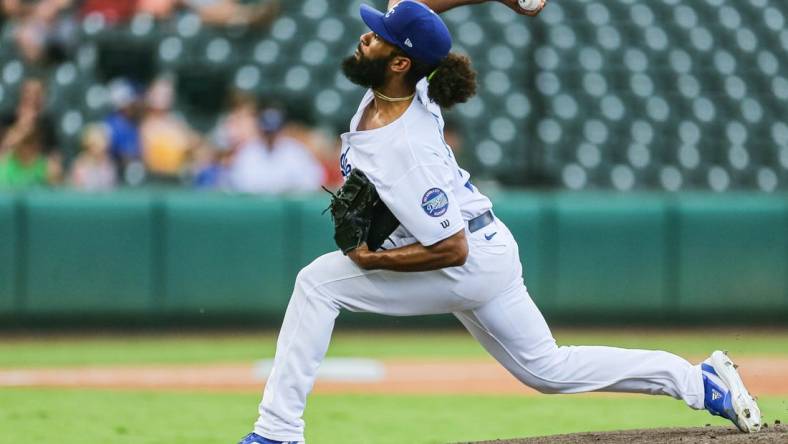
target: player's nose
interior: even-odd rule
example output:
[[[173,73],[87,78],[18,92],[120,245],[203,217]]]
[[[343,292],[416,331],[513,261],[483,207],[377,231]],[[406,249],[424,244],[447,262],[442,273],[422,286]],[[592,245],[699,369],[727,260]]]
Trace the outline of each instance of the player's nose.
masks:
[[[361,35],[359,40],[364,46],[368,46],[370,42],[373,35],[373,31],[372,33],[371,31]]]

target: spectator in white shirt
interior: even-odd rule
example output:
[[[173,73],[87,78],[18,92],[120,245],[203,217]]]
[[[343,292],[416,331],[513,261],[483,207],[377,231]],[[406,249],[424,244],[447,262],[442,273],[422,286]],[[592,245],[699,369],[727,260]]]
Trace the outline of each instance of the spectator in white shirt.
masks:
[[[294,192],[309,192],[318,190],[325,179],[325,173],[320,163],[305,145],[294,139],[281,134],[285,121],[284,113],[280,109],[270,108],[263,110],[259,121],[262,137],[251,140],[240,146],[229,166],[229,185],[235,191],[251,193],[276,194]]]

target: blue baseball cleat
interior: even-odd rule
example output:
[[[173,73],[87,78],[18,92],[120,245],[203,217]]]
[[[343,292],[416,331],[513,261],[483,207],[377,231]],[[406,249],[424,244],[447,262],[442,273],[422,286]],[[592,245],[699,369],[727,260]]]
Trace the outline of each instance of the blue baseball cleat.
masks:
[[[292,440],[288,442],[281,441],[277,441],[268,439],[254,433],[250,433],[243,438],[238,444],[300,444]]]
[[[743,432],[748,433],[760,430],[761,424],[761,414],[756,402],[746,389],[737,371],[735,366],[725,352],[715,351],[708,359],[701,364],[705,392],[704,407],[713,415],[720,416],[730,420]]]

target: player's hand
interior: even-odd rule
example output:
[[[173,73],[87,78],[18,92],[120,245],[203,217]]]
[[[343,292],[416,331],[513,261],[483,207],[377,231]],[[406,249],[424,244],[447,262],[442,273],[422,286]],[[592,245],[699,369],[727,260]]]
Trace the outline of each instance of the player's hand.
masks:
[[[351,251],[347,253],[347,257],[348,257],[362,269],[367,269],[367,263],[366,259],[373,253],[369,250],[366,243],[362,243],[360,246]]]
[[[539,14],[546,6],[547,0],[541,0],[540,6],[533,10],[525,10],[519,6],[518,0],[498,0],[519,14],[533,17]]]

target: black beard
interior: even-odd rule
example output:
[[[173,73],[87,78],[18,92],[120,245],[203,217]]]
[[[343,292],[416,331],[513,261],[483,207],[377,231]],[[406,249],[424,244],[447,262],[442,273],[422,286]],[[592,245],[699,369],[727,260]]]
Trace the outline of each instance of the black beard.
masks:
[[[380,88],[385,83],[388,64],[392,57],[373,59],[368,59],[362,55],[358,58],[350,56],[346,58],[342,61],[342,70],[347,79],[360,86],[375,89]]]

